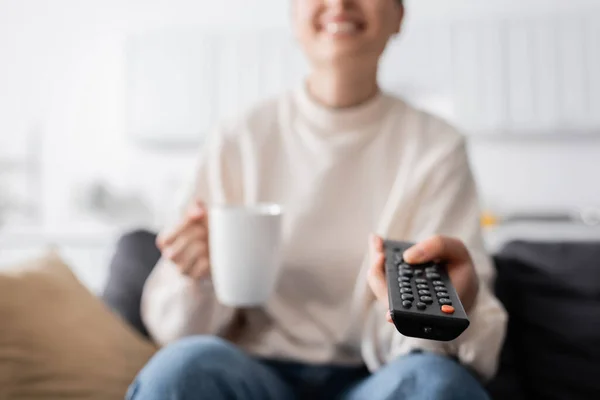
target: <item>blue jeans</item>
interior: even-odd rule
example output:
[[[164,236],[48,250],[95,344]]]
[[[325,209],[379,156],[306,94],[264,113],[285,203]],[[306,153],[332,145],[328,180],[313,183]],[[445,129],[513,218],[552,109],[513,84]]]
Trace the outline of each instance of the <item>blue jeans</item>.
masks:
[[[231,344],[215,337],[198,336],[181,340],[159,351],[140,373],[129,389],[126,400],[215,400],[228,399],[237,400],[336,399],[350,400],[425,399],[436,400],[489,399],[478,381],[464,368],[452,359],[428,353],[416,353],[403,356],[371,375],[364,367],[307,366],[302,364],[254,359]]]

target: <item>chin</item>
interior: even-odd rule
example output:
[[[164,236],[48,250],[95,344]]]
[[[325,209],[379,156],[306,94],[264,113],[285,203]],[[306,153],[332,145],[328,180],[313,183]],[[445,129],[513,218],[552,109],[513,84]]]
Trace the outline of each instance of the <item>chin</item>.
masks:
[[[368,50],[369,49],[359,43],[332,43],[320,47],[319,51],[315,52],[313,59],[320,61],[320,64],[325,64],[327,63],[335,65],[351,61],[361,60],[372,57],[373,52]]]

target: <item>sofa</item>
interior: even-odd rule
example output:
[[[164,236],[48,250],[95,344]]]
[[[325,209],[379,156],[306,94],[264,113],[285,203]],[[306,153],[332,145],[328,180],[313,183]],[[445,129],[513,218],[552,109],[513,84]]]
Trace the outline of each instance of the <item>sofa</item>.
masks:
[[[507,244],[494,258],[497,274],[495,286],[496,294],[508,310],[509,320],[507,335],[502,352],[500,367],[497,377],[487,386],[494,399],[566,399],[571,400],[600,399],[600,242],[539,242],[515,241]]]
[[[160,255],[155,245],[155,233],[140,230],[124,234],[117,244],[105,290],[99,298],[95,298],[79,285],[55,254],[32,262],[13,276],[0,276],[0,364],[0,400],[19,400],[44,398],[69,399],[112,399],[123,398],[129,382],[156,350],[140,317],[140,302],[143,285]],[[600,399],[600,253],[600,242],[565,242],[561,243],[514,241],[504,246],[494,257],[497,274],[495,289],[498,296],[508,310],[510,318],[497,376],[485,385],[493,399]],[[23,318],[31,308],[41,308],[39,317]],[[19,327],[19,331],[6,335],[5,321]],[[18,306],[7,302],[8,295],[22,300]]]

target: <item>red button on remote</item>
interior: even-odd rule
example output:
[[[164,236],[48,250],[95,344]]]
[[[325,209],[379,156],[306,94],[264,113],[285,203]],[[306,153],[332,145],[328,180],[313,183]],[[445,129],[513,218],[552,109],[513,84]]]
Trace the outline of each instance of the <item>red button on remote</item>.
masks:
[[[444,313],[449,314],[453,314],[455,310],[453,306],[447,305],[442,305],[441,310]]]

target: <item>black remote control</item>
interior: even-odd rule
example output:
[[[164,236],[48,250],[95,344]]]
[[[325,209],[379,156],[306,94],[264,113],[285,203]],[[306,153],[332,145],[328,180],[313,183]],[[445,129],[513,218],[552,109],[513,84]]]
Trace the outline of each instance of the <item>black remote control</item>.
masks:
[[[395,326],[400,333],[406,336],[441,341],[449,341],[455,339],[463,333],[469,325],[469,320],[457,294],[450,280],[444,265],[431,262],[417,265],[404,262],[403,255],[404,251],[411,247],[412,243],[384,240],[385,262],[389,296],[390,312]]]

